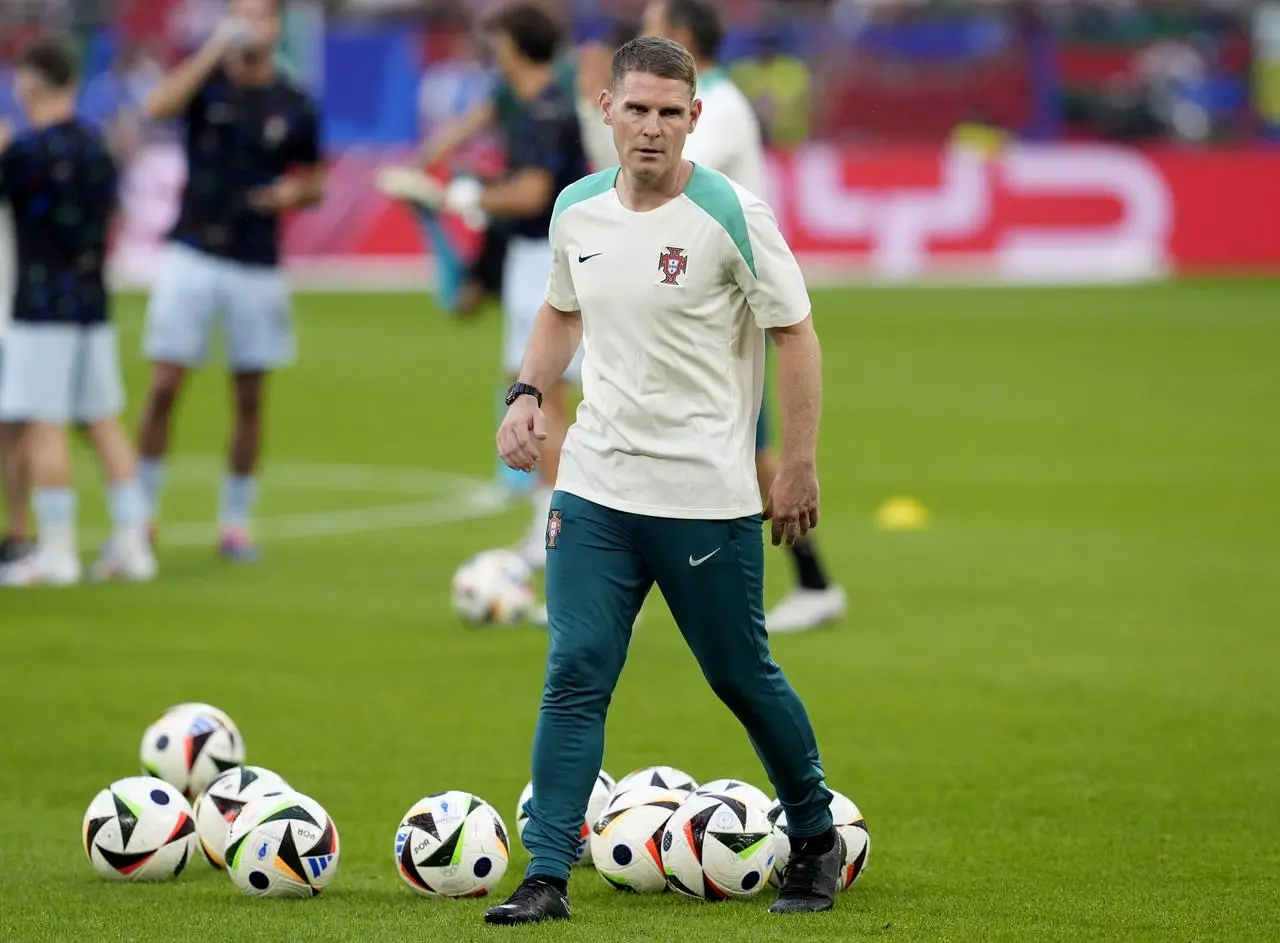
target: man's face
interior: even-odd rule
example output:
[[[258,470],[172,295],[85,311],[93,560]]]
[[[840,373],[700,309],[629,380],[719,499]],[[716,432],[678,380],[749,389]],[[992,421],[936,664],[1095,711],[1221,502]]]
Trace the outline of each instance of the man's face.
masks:
[[[232,16],[246,22],[250,28],[249,50],[260,53],[272,50],[279,43],[281,28],[278,0],[231,0],[229,11]]]
[[[511,81],[518,70],[519,64],[523,61],[515,42],[509,34],[499,30],[488,33],[488,48],[494,63],[505,79]]]
[[[702,101],[694,99],[687,83],[682,80],[662,78],[644,72],[628,72],[614,86],[601,92],[601,105],[607,124],[611,126],[621,165],[640,180],[651,180],[662,176],[681,161],[685,140],[695,127],[702,108]]]
[[[26,68],[19,68],[16,73],[14,81],[14,97],[25,115],[30,119],[33,111],[38,105],[41,100],[49,95],[50,89],[47,83],[38,73]]]

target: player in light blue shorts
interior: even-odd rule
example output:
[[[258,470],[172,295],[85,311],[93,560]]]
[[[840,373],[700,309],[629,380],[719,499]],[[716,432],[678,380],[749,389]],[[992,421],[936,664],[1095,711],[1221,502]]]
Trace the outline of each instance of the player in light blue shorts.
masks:
[[[125,401],[115,333],[110,320],[104,273],[108,225],[117,202],[117,171],[99,132],[75,119],[79,71],[73,55],[58,42],[40,42],[25,50],[18,66],[18,97],[32,128],[13,140],[0,128],[0,199],[11,200],[16,231],[17,265],[12,324],[5,342],[5,363],[0,378],[0,424],[21,430],[16,460],[28,470],[39,533],[35,550],[0,568],[0,582],[7,586],[70,585],[81,578],[76,528],[76,493],[72,486],[67,427],[73,424],[84,428],[106,471],[113,534],[94,569],[95,577],[150,580],[157,566],[145,539],[145,504],[133,450],[118,420]],[[25,505],[24,483],[12,481],[11,513]]]
[[[188,178],[182,194],[180,213],[166,249],[163,269],[149,302],[144,348],[155,369],[139,435],[142,475],[153,522],[157,514],[174,409],[188,371],[204,362],[216,322],[224,328],[236,402],[228,471],[223,482],[219,508],[220,553],[227,560],[246,562],[258,558],[249,527],[256,500],[262,413],[267,374],[293,361],[295,350],[289,292],[280,257],[280,213],[317,204],[323,198],[324,180],[318,113],[310,98],[279,71],[273,52],[281,31],[279,0],[231,0],[230,17],[204,47],[166,77],[147,103],[147,116],[154,120],[177,119],[185,123]]]

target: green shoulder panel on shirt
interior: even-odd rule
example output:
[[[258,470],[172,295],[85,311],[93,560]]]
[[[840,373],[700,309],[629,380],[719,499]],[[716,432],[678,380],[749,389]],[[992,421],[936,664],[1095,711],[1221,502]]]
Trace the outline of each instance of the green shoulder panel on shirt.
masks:
[[[693,173],[683,194],[697,205],[723,227],[735,244],[753,276],[758,277],[744,210],[738,195],[732,185],[724,175],[695,163]]]
[[[584,177],[564,189],[559,195],[554,205],[551,224],[553,229],[561,214],[570,207],[608,192],[614,187],[620,169],[615,166]]]

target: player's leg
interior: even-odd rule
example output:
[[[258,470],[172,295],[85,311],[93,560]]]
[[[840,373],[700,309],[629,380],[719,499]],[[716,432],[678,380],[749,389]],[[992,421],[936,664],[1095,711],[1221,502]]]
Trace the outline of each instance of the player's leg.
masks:
[[[108,508],[113,533],[92,570],[95,580],[116,579],[146,581],[153,579],[158,569],[147,535],[149,507],[139,476],[136,452],[119,420],[126,403],[115,328],[108,323],[85,329],[78,371],[77,393],[74,414],[99,458],[107,484]]]
[[[144,353],[153,365],[153,374],[140,418],[138,436],[139,476],[147,501],[149,518],[153,523],[158,516],[160,497],[164,483],[173,417],[188,370],[202,363],[207,353],[213,318],[219,302],[216,260],[183,245],[172,244],[166,248],[161,273],[149,299],[144,337]]]
[[[435,207],[439,206],[443,185],[434,177],[416,168],[408,167],[386,167],[377,175],[376,184],[384,195],[404,202],[418,219],[425,241],[430,248],[435,270],[435,294],[438,306],[447,313],[465,313],[470,299],[467,287],[468,263],[453,238],[446,223]]]
[[[250,266],[236,266],[228,275],[227,315],[229,360],[234,377],[234,416],[227,471],[221,493],[219,517],[221,554],[234,562],[252,562],[259,554],[251,539],[251,524],[258,493],[257,475],[261,450],[262,424],[267,374],[294,361],[296,350],[288,285],[282,270]]]
[[[789,550],[795,572],[796,588],[766,614],[766,623],[769,633],[778,634],[808,630],[842,617],[846,609],[846,594],[841,587],[830,582],[820,559],[815,539],[811,536],[796,542]],[[767,383],[757,424],[755,463],[762,500],[767,501],[768,492],[781,466],[772,445],[772,433],[769,409],[769,391]]]
[[[65,429],[73,413],[74,371],[79,355],[79,327],[60,324],[15,324],[6,342],[7,364],[0,382],[0,421],[21,425],[20,458],[26,465],[32,486],[32,502],[37,525],[36,550],[2,571],[5,585],[55,584],[64,585],[78,582],[81,572],[76,534],[76,496],[71,484],[70,456]]]
[[[0,422],[0,474],[6,511],[6,527],[0,545],[0,566],[19,561],[33,549],[30,510],[30,483],[27,465],[19,448],[22,441],[22,427],[16,424]]]
[[[781,898],[796,901],[795,909],[827,909],[834,904],[840,861],[829,805],[830,799],[813,728],[800,698],[770,655],[763,611],[763,541],[759,516],[729,521],[679,521],[643,518],[645,556],[673,615],[712,689],[744,726],[786,812],[802,885],[785,887]]]
[[[493,923],[521,923],[568,915],[565,887],[579,843],[587,803],[602,761],[606,713],[628,649],[633,622],[653,581],[633,541],[633,517],[560,492],[555,496],[546,532],[548,627],[550,639],[544,688],[533,744],[533,796],[527,806],[529,820],[522,838],[532,857],[524,882],[508,902],[487,912],[486,920]]]

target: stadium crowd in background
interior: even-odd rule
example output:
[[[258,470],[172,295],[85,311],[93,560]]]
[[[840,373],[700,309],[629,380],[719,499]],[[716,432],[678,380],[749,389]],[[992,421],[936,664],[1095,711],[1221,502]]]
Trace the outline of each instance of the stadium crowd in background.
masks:
[[[807,139],[941,140],[974,116],[1033,140],[1089,136],[1125,139],[1229,140],[1264,133],[1277,126],[1276,42],[1267,40],[1276,4],[1238,0],[997,0],[979,3],[944,0],[728,0],[718,5],[731,27],[725,57],[733,77],[754,101],[771,144],[787,147]],[[0,115],[13,116],[7,61],[32,36],[51,29],[73,30],[88,51],[86,101],[101,109],[103,89],[94,76],[124,67],[130,83],[145,80],[147,60],[169,64],[205,36],[222,8],[221,0],[4,0],[0,8]],[[421,30],[425,65],[437,70],[458,58],[475,63],[467,43],[440,38],[465,31],[496,3],[462,3],[457,0],[294,0],[290,17],[324,23],[325,55],[357,68],[362,60],[346,58],[344,30],[357,21],[367,47],[371,28],[399,36]],[[621,23],[638,22],[643,4],[635,0],[547,0],[572,24],[578,41],[604,38]],[[392,69],[393,44],[368,68]]]

